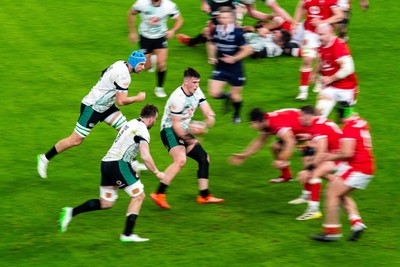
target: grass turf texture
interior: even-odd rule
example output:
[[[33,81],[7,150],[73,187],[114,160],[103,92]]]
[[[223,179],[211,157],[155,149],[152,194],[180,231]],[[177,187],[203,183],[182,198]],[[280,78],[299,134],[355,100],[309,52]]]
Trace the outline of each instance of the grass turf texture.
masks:
[[[278,266],[394,266],[400,262],[398,234],[399,228],[398,144],[399,58],[396,47],[398,5],[396,1],[372,1],[369,12],[362,13],[354,0],[350,31],[350,44],[361,85],[358,110],[371,124],[378,171],[366,192],[356,192],[355,197],[364,220],[370,228],[357,244],[344,241],[324,245],[313,241],[306,236],[320,231],[320,220],[300,222],[293,219],[304,211],[305,206],[291,206],[286,203],[300,193],[300,185],[296,183],[272,185],[266,181],[279,175],[271,166],[271,155],[267,148],[246,161],[243,166],[229,166],[226,159],[232,153],[239,152],[257,134],[248,128],[247,119],[240,125],[231,125],[229,115],[221,115],[222,102],[209,100],[217,114],[217,124],[201,141],[211,158],[210,187],[215,196],[225,198],[226,202],[220,205],[199,205],[194,201],[197,194],[196,165],[190,160],[168,189],[168,200],[173,209],[167,211],[159,209],[147,196],[135,229],[139,235],[151,238],[150,242],[138,244],[119,243],[118,238],[124,226],[128,198],[122,190],[119,199],[112,210],[81,214],[72,221],[66,234],[58,234],[56,221],[62,206],[75,206],[90,198],[97,198],[100,175],[100,161],[114,139],[116,132],[106,125],[100,124],[80,147],[74,148],[56,157],[50,164],[46,181],[37,177],[35,154],[46,152],[55,142],[71,133],[78,116],[80,102],[99,77],[101,70],[117,60],[126,58],[138,46],[128,43],[127,36],[126,14],[132,2],[100,1],[41,1],[27,0],[20,3],[5,1],[0,12],[1,33],[0,38],[2,95],[0,99],[2,126],[0,145],[1,156],[0,217],[1,238],[0,251],[2,266]],[[259,106],[267,110],[302,106],[293,100],[297,92],[299,59],[282,57],[255,61],[246,58],[245,64],[248,81],[244,91],[244,115],[253,107]],[[202,74],[201,88],[207,93],[207,80],[211,72],[203,46],[192,48],[183,46],[174,39],[169,42],[168,72],[165,87],[168,94],[181,84],[183,70],[190,65]],[[192,35],[197,34],[207,17],[199,11],[200,1],[176,0],[186,22],[180,32]],[[134,74],[130,95],[144,89],[147,93],[146,103],[153,103],[163,110],[166,99],[158,99],[153,95],[155,73]],[[162,170],[172,162],[159,140],[158,125],[152,131],[151,153]],[[147,195],[155,189],[158,181],[151,173],[141,175]],[[142,103],[120,108],[129,119],[137,117]],[[292,15],[297,1],[279,1]],[[297,151],[292,160],[293,171],[301,170]],[[344,234],[348,235],[348,220],[343,216]],[[315,94],[311,93],[311,98],[304,104],[314,104]],[[260,2],[259,9],[268,11]]]

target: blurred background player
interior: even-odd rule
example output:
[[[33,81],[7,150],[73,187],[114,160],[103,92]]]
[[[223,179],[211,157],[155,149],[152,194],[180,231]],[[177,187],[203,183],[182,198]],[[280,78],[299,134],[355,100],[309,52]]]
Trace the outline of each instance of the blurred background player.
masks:
[[[323,234],[313,235],[312,238],[319,241],[336,241],[342,237],[339,211],[340,205],[346,210],[351,226],[351,234],[347,240],[354,241],[358,240],[367,227],[363,222],[358,210],[356,203],[350,195],[355,189],[365,189],[375,173],[375,162],[372,150],[372,142],[368,122],[357,115],[350,108],[346,108],[344,114],[343,136],[340,141],[340,150],[336,153],[329,153],[324,157],[325,161],[341,161],[337,167],[335,175],[335,179],[330,180],[326,190],[325,209],[325,219],[323,225]]]
[[[135,23],[136,15],[140,14],[141,18],[141,22],[139,26],[139,35],[140,33],[139,45],[142,52],[146,55],[147,61],[145,66],[146,70],[151,68],[151,62],[150,58],[153,52],[156,56],[157,74],[157,85],[155,88],[155,95],[158,97],[166,97],[167,95],[163,87],[167,69],[166,64],[168,52],[168,44],[167,40],[173,38],[175,33],[180,29],[183,23],[183,20],[176,4],[169,0],[137,0],[132,6],[128,13],[129,40],[135,44],[138,40]],[[172,18],[175,22],[170,30],[167,24],[168,18]]]
[[[351,0],[338,0],[338,6],[342,9],[344,14],[344,18],[340,21],[335,24],[335,27],[337,31],[338,36],[342,39],[347,42],[349,38],[348,33],[348,26],[350,21],[351,13]],[[369,5],[369,1],[367,0],[360,0],[359,2],[362,10],[365,11],[367,10]]]
[[[47,178],[47,169],[49,162],[53,157],[74,146],[79,146],[90,133],[96,124],[103,121],[114,128],[119,131],[126,122],[126,118],[116,106],[115,103],[120,106],[128,105],[135,102],[139,102],[144,100],[146,96],[144,92],[140,92],[135,96],[128,96],[128,88],[131,82],[131,73],[135,73],[139,74],[144,68],[146,60],[145,55],[141,52],[137,51],[133,51],[127,61],[118,61],[113,64],[102,72],[101,76],[97,83],[83,99],[81,105],[79,117],[74,130],[70,136],[59,141],[45,154],[41,154],[37,156],[37,170],[41,178]],[[138,168],[143,169],[144,166],[136,164]]]
[[[343,40],[335,36],[333,26],[328,24],[322,24],[317,27],[317,31],[321,44],[319,49],[317,71],[320,75],[320,81],[322,84],[322,89],[318,94],[316,106],[317,109],[323,117],[327,117],[338,102],[343,102],[347,103],[351,106],[355,105],[358,92],[358,81],[355,72],[354,62],[347,45]]]
[[[214,197],[209,190],[209,157],[207,153],[194,135],[200,134],[204,134],[208,128],[213,127],[215,120],[215,114],[206,100],[206,98],[199,86],[200,80],[200,74],[192,68],[188,68],[184,73],[183,84],[176,89],[170,96],[165,106],[161,124],[161,138],[163,143],[173,160],[172,164],[168,166],[165,172],[167,178],[161,181],[157,190],[150,195],[155,204],[165,209],[171,208],[166,199],[166,190],[172,181],[186,163],[187,156],[198,162],[198,169],[197,173],[199,192],[197,199],[198,204],[217,203],[225,202],[224,200]],[[204,127],[191,127],[192,118],[197,108],[199,108],[203,114],[205,119]]]
[[[318,36],[315,32],[315,28],[320,24],[333,24],[343,19],[343,12],[337,5],[337,0],[326,0],[322,1],[318,0],[300,0],[296,9],[291,30],[295,33],[297,28],[305,16],[304,27],[305,30],[301,50],[301,55],[303,63],[300,69],[300,80],[299,93],[296,98],[297,100],[304,101],[308,98],[309,80],[312,71],[313,60],[317,57],[317,50],[320,44]]]
[[[65,232],[73,217],[81,213],[111,208],[115,203],[118,197],[118,188],[122,189],[130,196],[130,200],[126,215],[126,222],[124,231],[120,237],[120,241],[125,242],[139,242],[148,241],[149,239],[140,237],[136,234],[133,234],[136,221],[140,211],[145,195],[143,190],[144,186],[141,182],[138,175],[131,166],[131,163],[139,153],[142,160],[148,169],[152,172],[160,179],[165,179],[165,174],[158,171],[149,150],[150,135],[148,130],[153,126],[158,116],[158,109],[153,105],[147,105],[142,108],[140,117],[127,122],[118,134],[113,144],[107,153],[103,158],[101,164],[101,173],[100,198],[89,200],[74,208],[68,207],[64,207],[60,215],[59,225],[61,232]]]
[[[282,183],[292,181],[292,174],[290,168],[290,159],[298,140],[305,138],[307,132],[304,127],[302,127],[299,120],[300,110],[296,109],[283,109],[265,113],[260,108],[254,108],[250,113],[250,127],[258,131],[259,131],[259,136],[252,140],[242,153],[232,155],[229,160],[233,164],[242,164],[244,160],[259,151],[266,143],[270,135],[276,135],[277,139],[276,142],[272,143],[271,148],[274,157],[273,166],[281,171],[280,177],[269,180],[272,183]]]
[[[243,59],[252,53],[252,48],[247,44],[243,35],[243,31],[235,26],[235,18],[234,11],[228,7],[221,7],[217,18],[219,23],[211,34],[211,40],[208,44],[208,63],[215,66],[212,75],[208,82],[208,87],[209,95],[216,99],[223,99],[229,101],[231,101],[234,108],[232,123],[241,123],[240,112],[242,105],[242,96],[241,92],[245,83],[245,76],[242,61]],[[224,88],[227,83],[231,85],[229,93],[224,93]]]

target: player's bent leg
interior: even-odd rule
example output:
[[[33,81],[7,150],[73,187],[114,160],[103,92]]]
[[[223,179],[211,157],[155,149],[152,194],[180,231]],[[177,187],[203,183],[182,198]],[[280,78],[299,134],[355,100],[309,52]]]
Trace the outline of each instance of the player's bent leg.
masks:
[[[118,131],[125,125],[127,121],[125,116],[123,115],[121,111],[116,111],[104,119],[104,122]]]
[[[223,99],[223,96],[224,88],[226,84],[226,82],[218,80],[209,79],[208,82],[208,92],[210,96],[216,99]]]
[[[318,96],[316,106],[317,111],[322,117],[327,118],[332,110],[336,104],[336,100],[328,93],[330,92],[325,92],[325,91],[330,89],[324,89]]]

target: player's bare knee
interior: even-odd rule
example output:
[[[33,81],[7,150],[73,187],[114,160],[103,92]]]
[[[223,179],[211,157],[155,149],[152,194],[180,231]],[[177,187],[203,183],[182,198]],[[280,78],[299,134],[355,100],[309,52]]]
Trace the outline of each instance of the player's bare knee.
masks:
[[[108,209],[112,207],[113,207],[113,206],[115,203],[115,201],[112,201],[106,200],[102,198],[100,198],[100,203],[101,209]]]

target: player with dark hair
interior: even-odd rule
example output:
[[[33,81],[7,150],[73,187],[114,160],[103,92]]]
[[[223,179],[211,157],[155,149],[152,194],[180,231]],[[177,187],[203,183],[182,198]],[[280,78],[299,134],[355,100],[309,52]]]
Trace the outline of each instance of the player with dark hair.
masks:
[[[152,128],[158,116],[158,110],[156,106],[152,105],[147,105],[142,108],[140,117],[127,122],[118,134],[113,144],[107,153],[103,158],[101,164],[101,174],[100,195],[99,199],[91,199],[74,208],[68,207],[63,208],[60,214],[59,224],[61,232],[65,232],[72,219],[77,215],[86,212],[107,209],[111,208],[115,203],[118,197],[118,189],[122,189],[130,196],[130,200],[126,215],[126,222],[124,231],[119,238],[123,242],[139,242],[148,241],[149,239],[140,237],[133,233],[136,221],[138,217],[145,195],[143,191],[144,187],[137,172],[131,167],[131,162],[139,154],[149,171],[153,172],[157,177],[162,180],[166,178],[165,173],[159,172],[151,156],[149,148],[150,136],[148,130]]]
[[[252,48],[247,44],[243,35],[243,31],[235,26],[234,19],[234,11],[228,7],[221,7],[218,16],[219,25],[214,30],[211,35],[211,41],[208,46],[208,63],[216,66],[208,83],[209,93],[210,96],[216,99],[220,99],[231,100],[234,110],[232,122],[236,124],[241,122],[240,114],[240,110],[242,106],[242,96],[241,92],[245,83],[245,78],[242,60],[243,59],[252,53]],[[224,93],[224,88],[227,83],[231,85],[229,93]]]
[[[283,109],[265,113],[260,108],[255,108],[250,113],[250,127],[258,131],[259,131],[259,136],[249,143],[246,149],[241,153],[232,155],[229,160],[233,164],[240,164],[244,162],[244,160],[257,152],[265,145],[270,135],[276,135],[277,141],[273,143],[271,147],[273,152],[274,158],[273,166],[281,171],[280,177],[269,180],[272,183],[280,183],[287,182],[292,180],[292,176],[290,168],[290,159],[298,139],[299,140],[304,139],[307,134],[307,132],[301,125],[299,120],[300,110],[296,109]]]
[[[74,130],[70,136],[59,141],[45,154],[41,154],[37,156],[37,170],[41,178],[47,178],[47,168],[50,160],[57,155],[70,148],[75,146],[79,146],[90,133],[96,124],[103,121],[114,128],[119,131],[126,122],[126,118],[117,107],[115,104],[122,106],[137,102],[143,101],[146,96],[144,92],[140,92],[135,96],[128,96],[128,88],[131,82],[131,73],[140,73],[144,68],[146,61],[145,55],[141,52],[137,51],[133,51],[127,61],[118,61],[113,64],[102,72],[101,76],[97,83],[83,99],[81,105],[79,117]],[[143,166],[138,165],[136,161],[139,168],[143,168]]]
[[[198,204],[215,203],[219,203],[225,200],[214,197],[209,190],[209,157],[207,153],[194,135],[198,135],[205,134],[207,129],[214,126],[215,120],[215,114],[206,100],[206,98],[199,86],[200,80],[200,74],[191,67],[184,71],[183,84],[176,89],[170,96],[165,106],[161,124],[161,138],[163,142],[174,162],[165,169],[166,178],[160,182],[157,190],[150,195],[155,204],[165,209],[171,208],[166,199],[166,191],[171,182],[186,163],[187,157],[190,157],[198,163],[198,169],[197,173],[199,192],[197,199]],[[201,126],[192,124],[192,118],[197,108],[199,108],[203,114],[205,119]]]

